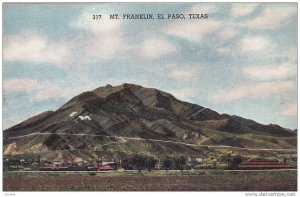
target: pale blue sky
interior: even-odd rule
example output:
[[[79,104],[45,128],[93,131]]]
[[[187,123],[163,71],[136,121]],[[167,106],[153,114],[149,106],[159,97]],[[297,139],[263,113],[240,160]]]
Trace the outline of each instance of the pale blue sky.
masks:
[[[127,82],[160,89],[171,93],[179,99],[208,107],[218,112],[241,116],[265,124],[273,123],[293,129],[297,128],[297,3],[291,3],[168,3],[110,3],[44,4],[3,4],[3,128],[7,128],[45,110],[55,110],[75,95],[108,84],[117,85]],[[108,14],[130,14],[141,13],[159,14],[178,13],[186,14],[193,13],[207,13],[209,17],[205,20],[109,20]],[[102,19],[98,21],[91,20],[92,14],[102,14]]]

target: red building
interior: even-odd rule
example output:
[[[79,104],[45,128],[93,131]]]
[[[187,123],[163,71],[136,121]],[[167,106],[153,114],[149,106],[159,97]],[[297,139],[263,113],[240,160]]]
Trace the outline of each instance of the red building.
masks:
[[[114,168],[109,165],[103,165],[99,167],[98,170],[101,171],[105,171],[116,170]]]
[[[129,167],[129,163],[127,159],[123,159],[125,160],[121,160],[121,168],[125,169],[126,171]]]
[[[114,162],[102,162],[102,165],[98,167],[99,172],[100,171],[104,171],[115,170],[117,169],[117,164]]]
[[[251,159],[251,160],[243,162],[242,163],[238,165],[238,170],[257,170],[274,169],[295,169],[296,167],[297,166],[285,163],[280,162],[277,160],[269,160],[255,159]]]

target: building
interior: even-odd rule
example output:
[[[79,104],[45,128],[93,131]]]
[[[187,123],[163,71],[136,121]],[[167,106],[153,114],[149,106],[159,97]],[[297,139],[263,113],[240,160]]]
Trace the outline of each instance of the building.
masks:
[[[190,162],[194,162],[201,163],[203,162],[203,159],[198,157],[188,157],[188,161]]]
[[[296,166],[294,165],[289,164],[280,162],[277,160],[271,160],[255,159],[251,159],[251,160],[243,162],[240,164],[239,164],[237,169],[240,170],[257,170],[274,169],[296,169]]]
[[[121,160],[120,164],[121,168],[125,169],[126,171],[129,167],[129,163],[127,159],[123,159],[125,160]]]
[[[105,162],[103,161],[101,166],[98,167],[98,170],[101,171],[118,170],[117,169],[117,164],[114,162]]]
[[[101,171],[106,171],[115,170],[115,168],[114,168],[109,165],[103,165],[99,167],[98,170]]]

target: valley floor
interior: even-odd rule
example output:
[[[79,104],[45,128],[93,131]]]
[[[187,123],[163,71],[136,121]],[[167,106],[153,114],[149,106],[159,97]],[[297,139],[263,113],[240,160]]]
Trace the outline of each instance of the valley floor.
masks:
[[[3,172],[3,190],[6,191],[297,191],[297,170],[243,171],[207,170],[200,170],[198,171],[171,171],[167,172],[163,171],[142,171],[142,174],[135,171],[130,171],[96,172],[92,174],[89,172]]]

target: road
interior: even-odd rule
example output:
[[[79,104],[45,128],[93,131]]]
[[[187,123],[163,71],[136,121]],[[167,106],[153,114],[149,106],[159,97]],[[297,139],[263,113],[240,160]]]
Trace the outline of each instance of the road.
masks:
[[[271,149],[261,148],[263,149],[257,148],[250,148],[238,147],[223,145],[198,145],[189,143],[174,141],[166,140],[152,139],[148,139],[135,137],[115,136],[102,135],[88,134],[83,133],[81,134],[76,134],[58,133],[31,133],[33,134],[21,135],[23,136],[11,137],[7,139],[15,139],[33,136],[44,135],[51,135],[55,134],[59,135],[76,136],[82,136],[101,137],[112,137],[118,139],[134,140],[147,141],[159,142],[166,143],[180,144],[183,145],[196,147],[211,148],[228,148],[241,150],[260,151],[298,151],[295,149]]]
[[[199,114],[208,108],[203,108],[195,112],[187,117],[189,119]]]

